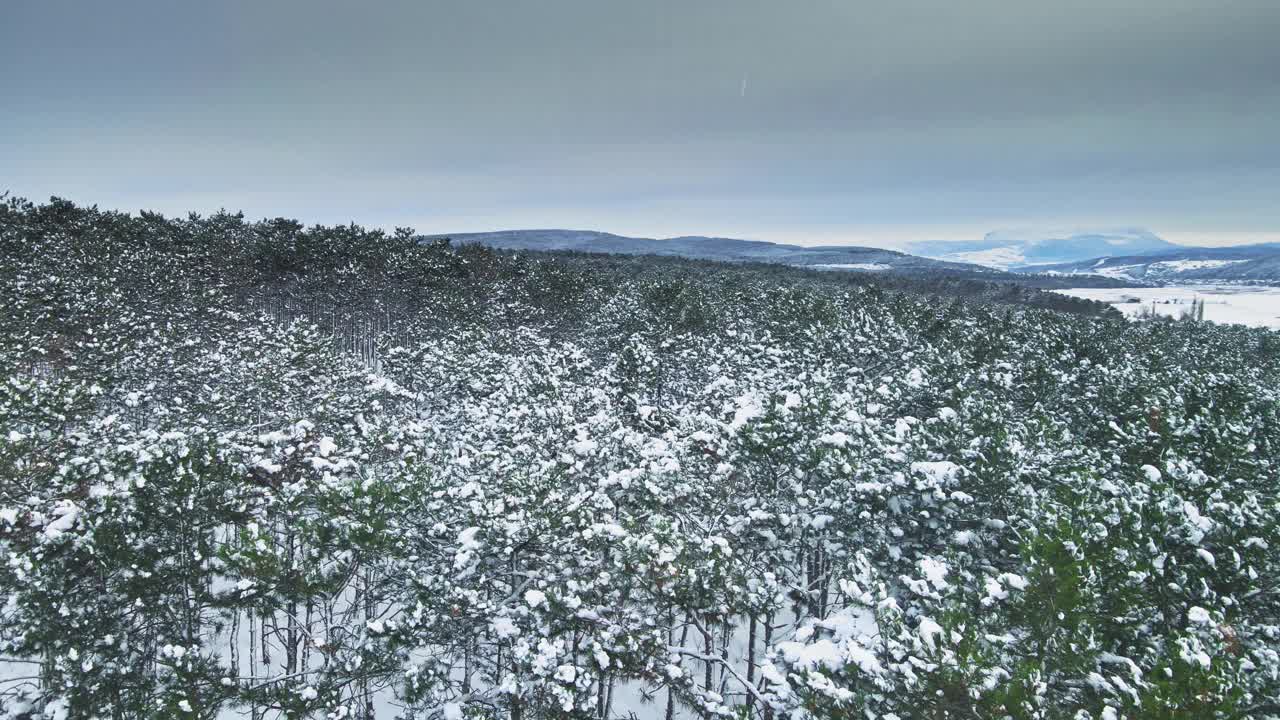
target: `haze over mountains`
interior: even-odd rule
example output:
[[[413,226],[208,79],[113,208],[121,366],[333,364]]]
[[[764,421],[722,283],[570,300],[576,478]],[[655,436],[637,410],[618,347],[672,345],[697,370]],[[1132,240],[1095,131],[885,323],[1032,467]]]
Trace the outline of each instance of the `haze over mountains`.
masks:
[[[1216,248],[1182,246],[1164,240],[1149,230],[1137,227],[1072,233],[1049,233],[1029,231],[993,231],[977,242],[915,242],[904,252],[880,248],[853,246],[805,246],[719,237],[685,236],[663,239],[629,237],[591,230],[539,229],[434,235],[428,238],[449,237],[460,243],[475,243],[506,250],[569,251],[634,255],[645,254],[738,262],[768,262],[816,269],[870,272],[970,274],[993,280],[1009,279],[1009,275],[1043,274],[1079,276],[1081,284],[1092,284],[1103,279],[1135,284],[1174,282],[1280,282],[1280,243]]]
[[[1167,242],[1147,229],[1134,227],[1104,230],[1067,232],[1063,233],[1022,230],[1000,230],[987,233],[982,240],[970,242],[923,242],[910,244],[909,251],[922,256],[960,262],[966,262],[1005,269],[1048,264],[1072,262],[1114,255],[1133,255],[1175,250],[1181,246]]]
[[[549,229],[531,229],[429,236],[433,238],[448,237],[459,243],[474,243],[507,250],[570,251],[637,255],[644,254],[739,262],[769,262],[823,269],[862,271],[962,271],[996,275],[998,271],[970,263],[927,258],[887,249],[855,246],[827,246],[815,247],[718,237],[686,236],[663,239],[627,237],[598,231]]]

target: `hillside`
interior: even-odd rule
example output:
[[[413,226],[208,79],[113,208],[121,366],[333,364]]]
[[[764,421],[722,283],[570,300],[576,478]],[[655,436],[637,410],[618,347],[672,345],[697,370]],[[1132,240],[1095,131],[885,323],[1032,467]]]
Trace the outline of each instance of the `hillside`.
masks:
[[[686,236],[664,239],[635,238],[594,231],[566,230],[512,230],[482,233],[462,233],[425,236],[424,241],[431,242],[446,238],[463,245],[474,244],[497,249],[548,252],[573,252],[624,255],[645,255],[733,262],[771,263],[817,270],[863,274],[871,273],[915,278],[924,281],[941,278],[1016,285],[1031,288],[1050,288],[1067,286],[1050,275],[1034,278],[968,263],[940,261],[880,248],[849,246],[804,246],[725,238]],[[1119,287],[1126,283],[1100,276],[1075,281],[1095,287]]]
[[[938,281],[956,294],[913,291],[914,278],[648,256],[507,251],[386,232],[229,215],[167,217],[7,199],[0,203],[0,703],[4,720],[172,719],[337,720],[800,718],[1269,718],[1280,714],[1280,333],[1200,322],[1129,322],[1087,301],[1060,298],[1071,313],[1026,304],[1044,293],[965,280]]]
[[[812,247],[716,237],[686,236],[663,239],[634,238],[593,231],[553,230],[513,230],[496,232],[451,234],[447,236],[460,243],[474,243],[502,249],[569,251],[639,255],[676,256],[707,260],[772,262],[802,266],[813,266],[860,271],[888,271],[911,272],[946,269],[994,274],[984,268],[958,263],[940,262],[883,249],[863,247]]]
[[[1058,274],[1078,276],[1097,276],[1142,282],[1173,283],[1238,283],[1271,284],[1280,283],[1280,245],[1271,244],[1213,248],[1199,248],[1191,247],[1140,255],[1122,255],[1088,259],[1084,261],[1017,268],[1015,272]]]
[[[1134,255],[1174,251],[1179,247],[1142,228],[1123,228],[1103,231],[1059,233],[1028,231],[994,231],[986,234],[981,241],[931,242],[915,242],[908,248],[912,252],[926,257],[955,262],[971,263],[999,269],[1015,269],[1031,266],[1084,261],[1110,255]]]

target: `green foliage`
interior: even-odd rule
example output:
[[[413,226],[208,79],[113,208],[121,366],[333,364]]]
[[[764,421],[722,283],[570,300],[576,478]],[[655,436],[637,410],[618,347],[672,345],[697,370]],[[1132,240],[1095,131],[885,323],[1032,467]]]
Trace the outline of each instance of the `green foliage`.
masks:
[[[350,226],[329,228],[229,214],[171,219],[7,198],[0,209],[0,653],[0,717],[15,720],[62,718],[480,718],[741,717],[1110,719],[1280,717],[1280,496],[1280,354],[1274,332],[1202,323],[1127,323],[1088,303],[956,277],[879,279],[756,265],[564,254],[508,253]]]

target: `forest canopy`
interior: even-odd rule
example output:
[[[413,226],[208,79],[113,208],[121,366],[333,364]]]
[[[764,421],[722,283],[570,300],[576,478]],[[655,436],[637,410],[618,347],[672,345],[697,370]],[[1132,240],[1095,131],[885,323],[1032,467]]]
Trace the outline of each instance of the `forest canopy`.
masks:
[[[668,259],[509,253],[351,226],[325,227],[225,213],[175,218],[4,198],[0,220],[0,719],[86,718],[807,718],[1280,718],[1280,412],[1280,334],[1201,322],[1127,322],[1097,303],[963,279],[865,276]]]

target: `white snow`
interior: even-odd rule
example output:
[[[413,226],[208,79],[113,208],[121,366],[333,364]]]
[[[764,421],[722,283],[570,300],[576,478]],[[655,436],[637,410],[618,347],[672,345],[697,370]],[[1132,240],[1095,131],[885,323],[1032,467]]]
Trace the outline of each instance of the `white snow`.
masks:
[[[926,477],[933,483],[939,486],[949,484],[954,481],[962,470],[960,466],[950,461],[936,461],[930,462],[923,461],[911,463],[911,470]]]
[[[811,267],[826,270],[848,270],[871,271],[883,271],[892,269],[891,265],[880,263],[848,263],[844,264],[817,264]]]
[[[482,547],[482,543],[475,538],[480,529],[477,527],[468,527],[457,536],[458,549],[455,554],[455,568],[461,570],[471,565],[474,559],[476,551]]]
[[[1003,587],[997,578],[989,578],[986,579],[984,584],[986,592],[986,596],[982,601],[982,605],[989,605],[998,600],[1002,600],[1007,598],[1009,593]]]
[[[987,577],[984,583],[986,595],[981,602],[983,606],[990,606],[997,601],[1007,599],[1011,590],[1024,591],[1028,585],[1027,580],[1018,574],[1010,573],[1004,573],[996,577]]]
[[[947,254],[943,259],[969,263],[1001,269],[1005,269],[1024,264],[1026,260],[1022,248],[1014,246],[994,248],[986,250]]]
[[[1208,611],[1202,607],[1196,606],[1188,609],[1188,620],[1193,623],[1198,624],[1207,624],[1211,622],[1211,617]]]
[[[267,459],[261,459],[256,464],[256,466],[271,474],[279,473],[283,468],[281,464],[274,463]]]
[[[53,512],[55,519],[46,526],[43,531],[44,536],[51,540],[56,539],[74,527],[81,513],[80,507],[71,501],[62,500]]]
[[[934,586],[937,590],[943,590],[947,588],[948,584],[945,578],[949,572],[949,567],[944,563],[932,557],[926,557],[918,561],[918,567],[929,583]]]
[[[918,634],[923,644],[932,649],[936,647],[936,640],[944,635],[944,630],[940,625],[928,617],[922,618],[917,629]]]
[[[883,669],[875,655],[852,638],[839,645],[825,638],[811,644],[799,642],[779,642],[778,649],[789,664],[797,668],[841,670],[848,664],[856,666],[866,674],[879,675]]]
[[[1134,317],[1145,310],[1176,318],[1189,309],[1193,300],[1204,300],[1204,318],[1210,321],[1280,329],[1280,287],[1264,286],[1197,285],[1183,285],[1154,288],[1082,288],[1058,290],[1061,294],[1108,303],[1129,317]]]
[[[1090,273],[1106,277],[1125,280],[1135,279],[1133,271],[1144,267],[1144,265],[1138,264],[1131,264],[1129,265],[1121,265],[1106,267],[1095,266],[1094,270]]]
[[[495,634],[500,639],[506,639],[515,636],[519,634],[519,630],[512,620],[508,617],[504,616],[495,617],[491,622],[491,627]]]
[[[481,548],[481,544],[475,538],[479,531],[479,527],[468,527],[457,536],[457,542],[461,549],[465,551],[470,551]]]
[[[735,399],[736,408],[733,419],[730,424],[730,429],[736,432],[746,425],[752,420],[763,415],[765,411],[759,397],[752,393],[747,393]]]
[[[48,704],[44,709],[43,716],[49,720],[68,720],[70,713],[69,701],[64,698],[59,697]]]
[[[1205,535],[1213,529],[1214,522],[1209,518],[1203,516],[1200,512],[1197,506],[1190,502],[1183,501],[1183,510],[1188,522],[1189,538],[1191,542],[1197,544],[1202,541]]]
[[[1161,261],[1150,264],[1152,268],[1166,269],[1170,271],[1177,272],[1221,267],[1248,261],[1246,260],[1174,260],[1172,261]]]
[[[1105,266],[1109,258],[1102,258],[1087,271],[1072,271],[1066,272],[1050,271],[1049,274],[1060,275],[1094,275],[1126,280],[1142,278],[1169,278],[1171,274],[1207,269],[1218,268],[1248,261],[1249,260],[1171,260],[1121,265]]]

